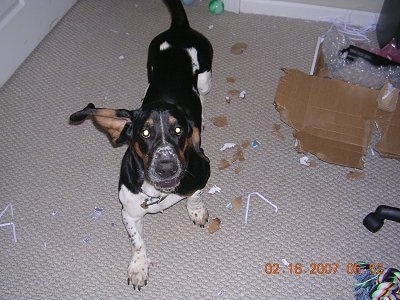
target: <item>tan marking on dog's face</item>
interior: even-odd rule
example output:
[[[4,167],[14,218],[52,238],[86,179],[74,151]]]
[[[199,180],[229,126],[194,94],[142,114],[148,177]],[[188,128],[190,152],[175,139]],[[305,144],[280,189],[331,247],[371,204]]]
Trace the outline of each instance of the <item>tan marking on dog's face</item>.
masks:
[[[133,148],[135,152],[142,160],[145,167],[147,168],[149,161],[149,157],[146,153],[142,152],[142,151],[138,142],[135,142],[133,146]]]
[[[192,136],[186,139],[184,145],[182,149],[179,149],[178,155],[179,157],[182,161],[185,159],[185,151],[190,147],[196,150],[199,148],[200,140],[200,132],[198,128],[196,127],[195,126],[192,130]]]
[[[190,139],[190,146],[191,146],[196,149],[197,148],[199,147],[200,141],[200,131],[197,127],[193,127],[192,131],[192,135]]]
[[[155,122],[154,121],[152,118],[149,118],[145,121],[144,126],[153,127]]]
[[[184,145],[182,149],[180,148],[177,153],[180,160],[180,161],[184,162],[185,160],[185,152],[187,148],[189,145],[189,139],[185,139]]]
[[[174,117],[170,115],[168,118],[168,123],[171,125],[175,125],[177,123],[177,119]]]

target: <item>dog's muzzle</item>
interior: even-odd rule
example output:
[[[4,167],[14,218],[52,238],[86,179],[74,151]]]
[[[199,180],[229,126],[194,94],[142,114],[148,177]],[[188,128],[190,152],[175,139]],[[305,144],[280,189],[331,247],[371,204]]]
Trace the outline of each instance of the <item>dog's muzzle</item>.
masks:
[[[170,146],[163,146],[156,150],[154,154],[152,162],[150,166],[149,174],[149,178],[156,188],[166,192],[170,192],[174,190],[179,184],[180,180],[182,176],[182,166],[177,154],[175,152]]]

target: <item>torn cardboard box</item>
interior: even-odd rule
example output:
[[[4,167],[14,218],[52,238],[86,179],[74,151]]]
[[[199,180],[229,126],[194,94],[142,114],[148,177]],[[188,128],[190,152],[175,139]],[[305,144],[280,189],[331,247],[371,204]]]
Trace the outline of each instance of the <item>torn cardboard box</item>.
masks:
[[[379,91],[355,86],[338,80],[309,75],[296,70],[285,70],[285,74],[281,79],[276,94],[275,105],[280,114],[282,121],[295,129],[294,136],[298,141],[297,147],[299,152],[312,153],[322,160],[328,162],[358,168],[363,168],[362,156],[365,154],[371,139],[377,107],[377,98]]]
[[[323,68],[323,59],[319,45],[317,45],[315,57],[311,74],[318,75],[309,75],[297,70],[283,70],[285,74],[280,78],[275,98],[275,105],[283,122],[294,128],[294,136],[297,140],[297,151],[304,153],[312,153],[320,159],[327,162],[362,169],[364,165],[363,158],[371,141],[372,134],[376,123],[380,132],[381,138],[376,148],[382,156],[393,157],[400,157],[400,104],[391,102],[391,108],[396,107],[394,111],[384,111],[378,108],[380,91],[355,85],[326,77],[327,72]],[[395,96],[396,100],[398,96],[398,90]]]

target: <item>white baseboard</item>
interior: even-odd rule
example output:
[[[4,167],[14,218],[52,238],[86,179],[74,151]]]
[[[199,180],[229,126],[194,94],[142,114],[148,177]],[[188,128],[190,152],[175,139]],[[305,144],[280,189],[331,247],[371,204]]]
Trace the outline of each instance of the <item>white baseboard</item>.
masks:
[[[224,4],[224,8],[225,10],[230,12],[239,13],[240,11],[240,0],[223,0]]]
[[[378,20],[379,14],[365,11],[345,9],[325,6],[312,5],[285,1],[269,0],[224,0],[225,6],[225,10],[233,12],[268,15],[316,21],[325,21],[332,22],[335,20],[343,21],[350,25],[363,26],[376,24]]]

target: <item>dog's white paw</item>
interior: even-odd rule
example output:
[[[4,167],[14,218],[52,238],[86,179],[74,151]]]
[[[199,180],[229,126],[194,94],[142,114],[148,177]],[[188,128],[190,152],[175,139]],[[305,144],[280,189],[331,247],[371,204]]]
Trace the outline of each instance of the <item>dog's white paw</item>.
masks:
[[[208,220],[209,216],[208,210],[204,204],[201,205],[195,208],[188,209],[189,217],[193,222],[195,225],[199,225],[200,227],[204,227]]]
[[[128,268],[128,284],[132,283],[133,287],[135,288],[137,287],[139,291],[143,286],[147,285],[149,274],[150,260],[145,256],[147,255],[139,255],[141,256],[137,256],[133,257]]]

